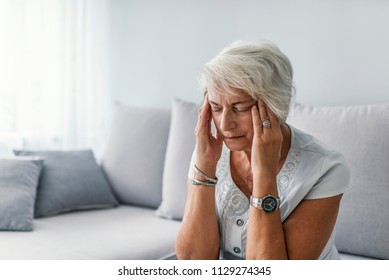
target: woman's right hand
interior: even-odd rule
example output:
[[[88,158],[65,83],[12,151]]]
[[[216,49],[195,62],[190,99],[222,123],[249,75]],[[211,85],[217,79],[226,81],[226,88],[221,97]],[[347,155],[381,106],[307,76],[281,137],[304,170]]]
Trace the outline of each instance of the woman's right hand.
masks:
[[[197,158],[197,167],[206,174],[211,177],[215,176],[217,162],[221,155],[223,142],[218,136],[217,129],[215,135],[212,135],[212,116],[211,107],[209,103],[207,93],[203,104],[199,111],[199,116],[197,125],[195,130]]]
[[[187,182],[188,190],[184,216],[176,240],[176,254],[178,259],[219,259],[220,237],[215,208],[215,187],[201,186],[194,185],[192,180],[189,177]],[[198,123],[195,130],[196,146],[196,166],[206,175],[212,178],[216,178],[216,165],[221,155],[222,147],[222,141],[217,134],[213,135],[211,130],[212,116],[211,108],[206,95],[204,102],[199,111]],[[206,180],[199,174],[194,171],[193,178],[201,181]]]

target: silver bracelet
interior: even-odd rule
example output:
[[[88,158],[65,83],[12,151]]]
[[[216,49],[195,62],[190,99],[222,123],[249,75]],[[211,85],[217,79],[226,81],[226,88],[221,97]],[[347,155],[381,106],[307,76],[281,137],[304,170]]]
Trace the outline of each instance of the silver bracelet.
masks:
[[[198,179],[192,179],[192,184],[195,185],[213,186],[217,185],[216,184],[216,183],[206,180],[207,181],[196,180]]]
[[[205,179],[206,179],[206,181],[216,184],[217,184],[218,180],[217,176],[216,178],[212,178],[203,173],[202,171],[198,169],[196,165],[194,165],[194,171]]]

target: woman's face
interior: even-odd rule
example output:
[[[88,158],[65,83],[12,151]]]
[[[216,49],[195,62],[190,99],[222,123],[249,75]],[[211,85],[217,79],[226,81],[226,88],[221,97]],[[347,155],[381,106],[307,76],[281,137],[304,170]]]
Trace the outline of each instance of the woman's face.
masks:
[[[227,95],[218,93],[214,93],[207,96],[211,107],[212,115],[214,121],[219,135],[230,150],[234,151],[251,150],[253,135],[254,135],[252,121],[251,108],[257,104],[256,100],[246,93],[241,91],[236,95]]]

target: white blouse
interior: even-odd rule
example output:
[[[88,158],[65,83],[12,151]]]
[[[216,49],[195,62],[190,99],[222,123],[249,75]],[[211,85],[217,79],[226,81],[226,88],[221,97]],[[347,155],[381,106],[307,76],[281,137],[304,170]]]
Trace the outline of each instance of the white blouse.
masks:
[[[291,129],[291,146],[283,166],[277,176],[277,186],[281,204],[280,203],[281,222],[285,220],[302,200],[315,199],[335,196],[345,192],[349,186],[350,173],[344,158],[341,154],[329,148],[313,137],[289,125]],[[249,200],[233,182],[230,171],[230,151],[224,144],[222,154],[217,164],[216,175],[219,180],[216,186],[216,209],[221,239],[220,254],[220,259],[245,259],[246,251],[247,230],[249,219],[248,213],[249,205]],[[334,243],[334,230],[318,259],[339,259],[339,255]],[[196,162],[196,154],[194,151],[188,176],[193,179],[194,171],[193,167]]]

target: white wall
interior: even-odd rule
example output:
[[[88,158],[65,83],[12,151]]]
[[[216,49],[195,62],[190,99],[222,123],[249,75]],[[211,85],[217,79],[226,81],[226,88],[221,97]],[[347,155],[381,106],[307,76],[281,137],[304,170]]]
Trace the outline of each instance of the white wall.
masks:
[[[111,0],[111,48],[112,52],[111,79],[112,99],[129,104],[144,106],[169,106],[174,95],[190,101],[201,101],[196,78],[202,65],[212,58],[226,45],[237,39],[250,40],[268,39],[276,43],[290,58],[294,67],[297,92],[297,101],[314,105],[333,105],[379,103],[389,103],[389,1],[381,0],[324,0],[320,1],[306,0],[238,0]]]

